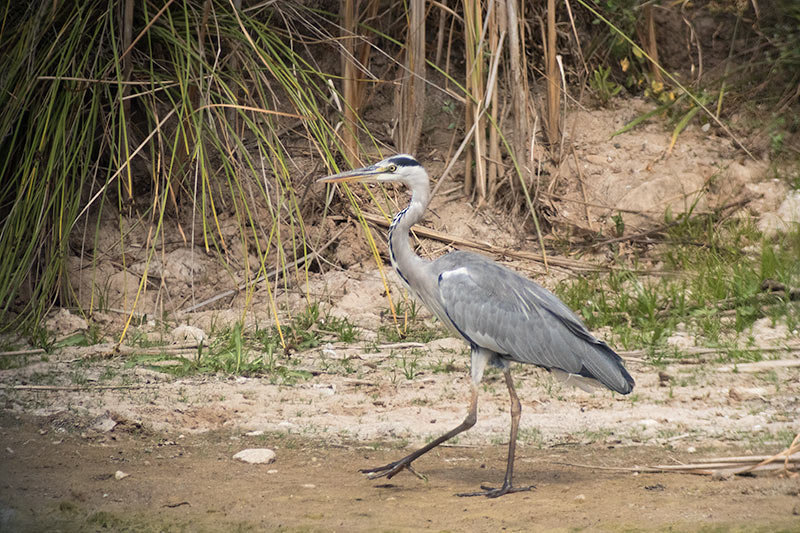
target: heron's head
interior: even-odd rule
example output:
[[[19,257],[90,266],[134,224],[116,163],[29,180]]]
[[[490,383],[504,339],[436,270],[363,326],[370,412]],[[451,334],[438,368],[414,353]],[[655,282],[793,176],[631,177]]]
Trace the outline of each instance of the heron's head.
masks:
[[[371,180],[381,182],[398,182],[402,183],[414,191],[423,188],[427,189],[429,180],[427,172],[411,155],[405,154],[395,155],[369,166],[344,172],[319,179],[318,182],[331,183]]]

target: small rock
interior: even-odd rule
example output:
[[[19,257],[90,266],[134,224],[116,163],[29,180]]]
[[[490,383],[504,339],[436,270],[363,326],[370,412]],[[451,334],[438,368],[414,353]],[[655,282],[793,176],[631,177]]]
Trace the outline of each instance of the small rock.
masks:
[[[270,475],[278,473],[278,470],[276,469],[271,469],[267,471],[267,474],[271,474]]]
[[[332,344],[328,343],[323,346],[321,351],[324,356],[329,357],[336,359],[339,357],[334,349]]]
[[[203,330],[194,326],[183,324],[175,328],[171,333],[174,342],[194,341],[199,343],[206,339],[207,336]]]
[[[312,489],[316,488],[316,486],[317,485],[308,483],[302,485],[303,488]]]
[[[269,464],[275,461],[276,457],[275,452],[270,449],[264,448],[255,448],[251,449],[246,449],[239,452],[233,456],[234,459],[251,464]]]
[[[587,497],[583,494],[578,494],[580,495],[575,496],[574,501],[578,502],[579,503],[585,502],[586,498]]]
[[[765,397],[769,394],[766,389],[759,387],[743,388],[745,387],[732,387],[729,391],[729,399],[736,401],[745,401],[759,399],[766,401]]]
[[[117,470],[114,475],[115,479],[118,480],[124,479],[130,475],[120,470]]]
[[[265,433],[264,432],[263,430],[256,430],[248,432],[245,435],[250,437],[261,436]]]
[[[100,433],[105,433],[110,431],[114,429],[117,424],[110,416],[106,415],[99,417],[95,419],[90,428]]]
[[[686,450],[687,453],[696,453],[697,450],[696,449],[694,446],[689,446]]]
[[[767,237],[772,237],[780,233],[786,233],[800,225],[800,191],[792,191],[786,197],[781,204],[777,211],[764,213],[761,217],[758,223],[758,229],[764,233]]]
[[[711,479],[717,481],[727,481],[733,478],[733,473],[729,470],[715,470],[712,474]]]
[[[6,451],[9,455],[13,455],[14,454],[14,450],[12,448],[8,447],[7,446]]]
[[[46,322],[48,330],[52,330],[60,334],[67,334],[81,330],[86,330],[88,327],[88,322],[83,318],[79,316],[71,314],[67,309],[62,308],[50,318]]]
[[[322,395],[326,396],[335,394],[335,384],[316,383],[312,385],[312,389],[318,390]]]

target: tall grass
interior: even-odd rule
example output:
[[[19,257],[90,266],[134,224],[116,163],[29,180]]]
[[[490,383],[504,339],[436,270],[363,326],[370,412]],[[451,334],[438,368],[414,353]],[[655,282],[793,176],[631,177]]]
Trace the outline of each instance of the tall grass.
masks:
[[[243,7],[237,0],[134,1],[92,0],[81,2],[56,1],[40,3],[7,2],[0,10],[0,216],[0,325],[35,329],[51,305],[78,307],[87,316],[104,307],[104,280],[94,277],[91,285],[72,286],[69,268],[92,269],[110,254],[121,269],[144,264],[137,289],[126,295],[124,311],[163,312],[163,283],[148,284],[150,263],[177,242],[200,247],[226,265],[230,285],[246,287],[246,313],[254,288],[249,282],[279,266],[285,274],[268,286],[271,311],[276,315],[275,291],[292,276],[301,282],[307,275],[310,242],[305,219],[309,212],[297,195],[298,178],[311,176],[310,159],[318,170],[356,163],[367,144],[383,149],[365,128],[364,116],[375,93],[403,80],[414,80],[398,91],[399,147],[411,149],[424,128],[426,102],[419,95],[443,91],[463,104],[464,122],[455,126],[453,160],[463,153],[465,190],[481,204],[494,202],[501,184],[513,184],[525,193],[517,196],[536,222],[534,156],[540,122],[547,127],[547,141],[558,143],[562,81],[586,79],[588,63],[614,72],[600,86],[615,92],[621,54],[641,54],[639,70],[653,69],[675,84],[678,78],[655,66],[660,34],[653,13],[680,7],[652,5],[642,12],[629,0],[528,5],[520,0],[486,3],[475,0],[393,3],[383,12],[377,0],[365,1],[361,12],[353,0],[341,0],[344,16],[323,10],[325,3],[265,2]],[[779,80],[792,90],[778,91],[775,104],[782,113],[797,103],[798,32],[791,30],[800,17],[792,1],[768,1],[783,17],[766,13],[745,37],[771,69],[748,94],[764,89],[764,80]],[[679,118],[676,134],[713,100],[717,121],[739,72],[762,72],[752,60],[744,66],[725,68],[726,79],[714,97],[702,98],[703,87],[687,89],[678,103],[694,102]],[[534,118],[529,85],[542,71],[550,89],[546,121]],[[424,52],[429,16],[438,22],[435,51]],[[112,251],[97,237],[111,223],[118,234]],[[732,0],[719,3],[737,18],[745,15]],[[374,55],[382,56],[382,71],[376,74],[370,62]],[[731,58],[747,62],[744,52],[735,55],[731,40]],[[557,56],[562,56],[564,71],[556,71]],[[595,44],[581,52],[581,41]],[[636,25],[645,29],[637,39]]]
[[[276,264],[288,269],[309,251],[305,225],[295,188],[298,165],[286,144],[285,132],[293,131],[310,153],[332,165],[341,146],[327,102],[332,93],[329,76],[313,63],[303,46],[293,41],[297,24],[304,24],[302,6],[283,12],[264,3],[239,13],[227,2],[136,3],[133,17],[125,17],[117,1],[99,0],[88,2],[34,3],[6,8],[0,37],[2,84],[0,92],[0,166],[3,178],[0,188],[0,251],[5,259],[0,267],[0,321],[7,326],[36,328],[51,305],[78,306],[87,316],[102,306],[102,281],[93,282],[88,296],[69,284],[68,257],[81,256],[81,269],[92,266],[105,253],[96,242],[101,220],[118,220],[118,260],[125,269],[135,261],[146,264],[137,293],[128,295],[126,312],[146,301],[148,264],[176,240],[199,244],[228,266],[232,280],[253,280]],[[144,248],[131,247],[124,217],[146,228]],[[238,229],[235,239],[221,229],[220,212],[233,219]],[[301,281],[307,273],[297,266],[292,274]]]

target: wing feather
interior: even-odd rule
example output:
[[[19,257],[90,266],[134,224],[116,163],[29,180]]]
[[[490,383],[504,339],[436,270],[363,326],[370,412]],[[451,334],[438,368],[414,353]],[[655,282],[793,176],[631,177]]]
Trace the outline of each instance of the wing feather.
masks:
[[[626,393],[633,388],[633,380],[624,368],[620,357],[603,342],[591,335],[582,322],[567,306],[548,290],[510,270],[482,256],[466,252],[454,252],[435,261],[432,266],[438,273],[438,288],[442,306],[447,317],[455,327],[468,341],[514,360],[597,380],[613,390]]]

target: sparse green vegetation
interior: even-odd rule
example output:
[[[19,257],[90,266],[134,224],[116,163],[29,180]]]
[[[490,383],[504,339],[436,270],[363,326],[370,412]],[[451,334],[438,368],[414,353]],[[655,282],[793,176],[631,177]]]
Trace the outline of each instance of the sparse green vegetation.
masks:
[[[159,354],[136,355],[129,360],[130,365],[141,365],[179,377],[196,374],[215,373],[251,376],[262,375],[287,383],[311,377],[308,371],[298,368],[298,361],[290,356],[293,352],[304,351],[319,347],[324,342],[354,342],[358,337],[358,329],[348,319],[335,317],[321,313],[319,304],[314,303],[309,305],[286,324],[282,324],[280,334],[276,326],[260,327],[245,329],[240,322],[220,327],[213,321],[209,333],[210,345],[200,345],[193,356],[174,355],[165,351]],[[146,334],[134,330],[128,339],[129,343],[141,348],[156,348],[160,344],[149,341]],[[354,372],[347,361],[336,360],[346,374]],[[333,364],[322,355],[320,361],[320,367],[327,370]],[[285,349],[281,346],[282,338],[286,345]]]
[[[666,339],[682,326],[691,335],[702,339],[703,344],[723,348],[727,360],[756,360],[761,356],[758,351],[736,349],[753,340],[738,337],[759,318],[772,317],[774,321],[785,321],[791,331],[797,327],[800,309],[789,293],[790,288],[800,286],[800,233],[795,232],[770,240],[764,240],[748,220],[732,219],[719,223],[709,216],[684,218],[667,230],[666,243],[651,252],[670,274],[657,276],[642,275],[631,270],[619,269],[607,275],[586,276],[566,281],[555,290],[566,303],[581,314],[591,329],[610,327],[618,345],[626,349],[648,349],[654,362],[666,357],[681,357],[680,353],[666,344]]]
[[[391,311],[387,309],[381,314],[387,319],[378,329],[378,337],[381,342],[415,342],[426,343],[436,339],[447,337],[449,334],[439,322],[435,320],[432,324],[428,321],[436,319],[424,319],[418,316],[420,303],[413,299],[399,302],[396,307],[396,314],[400,322],[400,331],[393,321]]]
[[[409,353],[403,353],[400,357],[398,363],[399,368],[402,370],[404,377],[408,380],[413,380],[419,371],[418,366],[418,362],[420,355],[418,351],[413,350]]]

